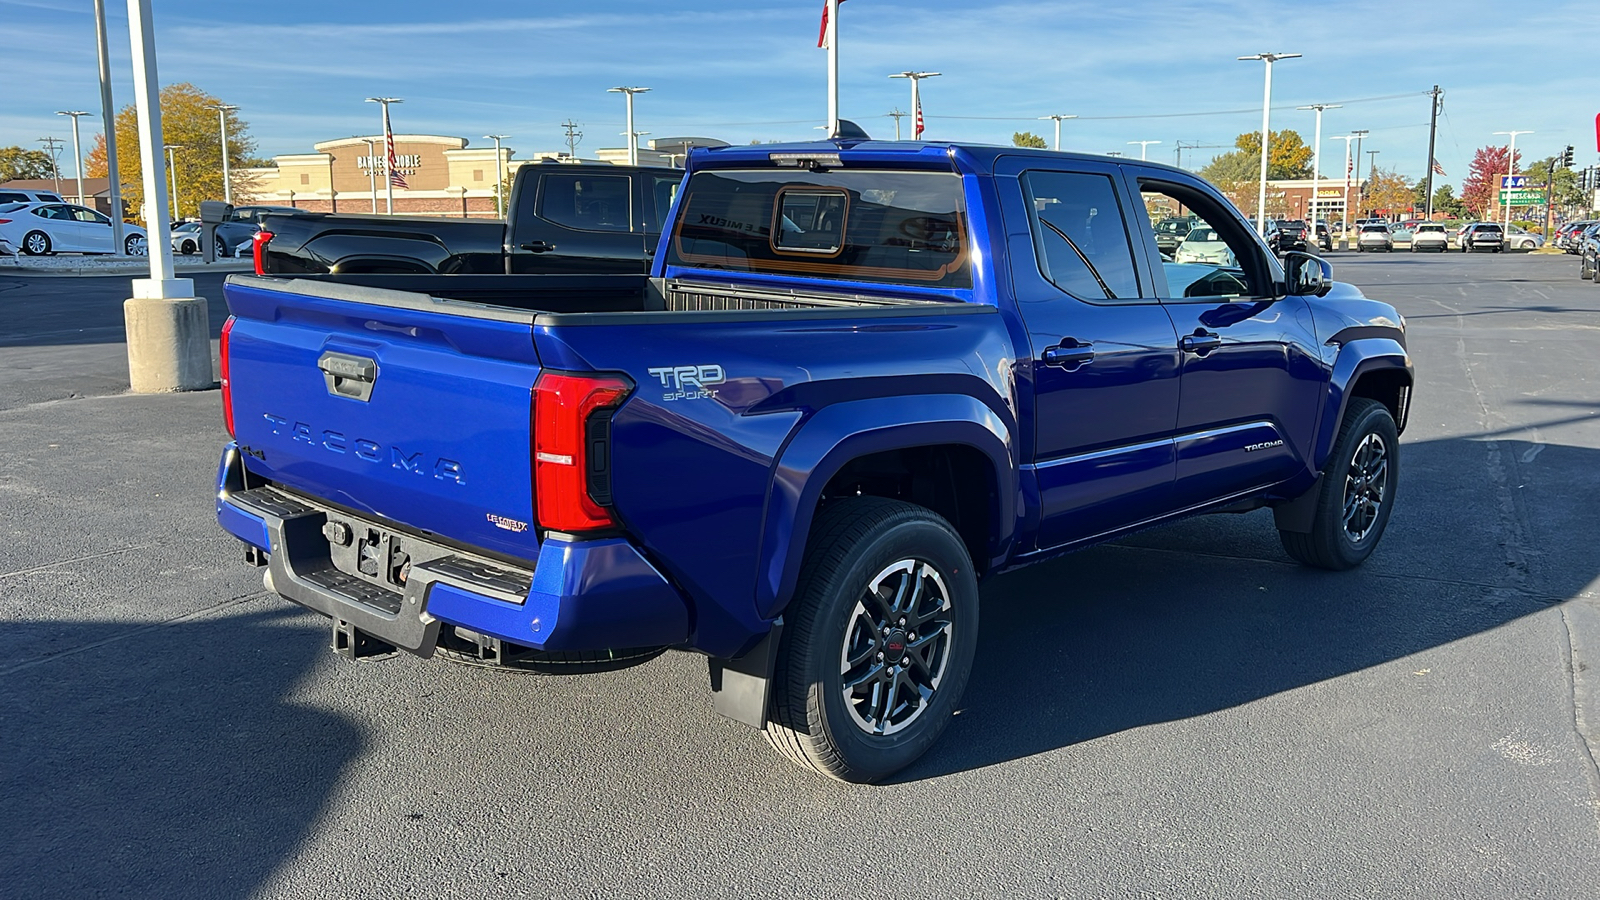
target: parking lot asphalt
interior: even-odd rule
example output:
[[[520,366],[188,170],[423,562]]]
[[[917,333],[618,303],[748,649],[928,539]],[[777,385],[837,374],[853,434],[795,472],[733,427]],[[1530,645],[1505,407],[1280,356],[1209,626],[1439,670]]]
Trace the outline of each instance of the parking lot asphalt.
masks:
[[[330,655],[324,621],[270,595],[213,520],[212,483],[223,432],[218,394],[118,395],[120,305],[128,279],[0,279],[0,847],[0,882],[9,896],[278,897],[1126,896],[1131,897],[1586,897],[1600,884],[1600,541],[1600,288],[1577,280],[1575,257],[1334,255],[1335,275],[1401,307],[1420,380],[1402,450],[1397,507],[1383,545],[1361,570],[1330,575],[1290,564],[1265,512],[1189,520],[987,582],[979,660],[960,716],[931,753],[892,784],[869,787],[824,783],[776,757],[759,734],[711,712],[703,659],[675,653],[629,671],[555,679],[405,659],[352,665]]]

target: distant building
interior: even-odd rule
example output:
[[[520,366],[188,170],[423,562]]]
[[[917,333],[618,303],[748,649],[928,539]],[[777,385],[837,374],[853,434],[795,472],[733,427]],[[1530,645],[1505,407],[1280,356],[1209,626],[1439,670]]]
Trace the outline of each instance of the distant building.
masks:
[[[354,213],[386,211],[383,136],[341,138],[317,143],[310,154],[293,154],[274,157],[272,166],[243,170],[248,202],[296,207],[316,211]],[[393,188],[393,209],[396,214],[474,217],[495,217],[497,164],[495,147],[470,147],[467,139],[455,136],[399,134],[395,136],[396,170],[407,183]],[[688,147],[727,147],[726,142],[710,138],[657,139],[638,151],[641,166],[681,166]],[[513,159],[514,149],[502,145],[499,161],[508,177],[521,165],[547,159],[626,164],[627,148],[600,148],[592,159],[573,160],[561,151],[536,152],[530,159]]]

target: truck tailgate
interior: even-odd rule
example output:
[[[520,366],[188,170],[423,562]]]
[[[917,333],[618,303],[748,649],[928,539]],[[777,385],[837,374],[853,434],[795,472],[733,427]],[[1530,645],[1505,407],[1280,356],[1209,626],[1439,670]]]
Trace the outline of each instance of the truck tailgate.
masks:
[[[531,467],[531,396],[540,370],[532,339],[532,313],[370,288],[235,276],[223,291],[234,321],[228,336],[234,429],[251,474],[363,514],[531,561],[538,555]]]

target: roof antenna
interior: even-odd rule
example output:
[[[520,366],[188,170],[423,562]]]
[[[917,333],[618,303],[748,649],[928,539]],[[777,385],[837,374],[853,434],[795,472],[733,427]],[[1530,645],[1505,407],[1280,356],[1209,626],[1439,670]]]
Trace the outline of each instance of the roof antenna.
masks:
[[[840,118],[837,130],[829,139],[836,140],[848,140],[865,141],[871,139],[865,130],[852,121]]]

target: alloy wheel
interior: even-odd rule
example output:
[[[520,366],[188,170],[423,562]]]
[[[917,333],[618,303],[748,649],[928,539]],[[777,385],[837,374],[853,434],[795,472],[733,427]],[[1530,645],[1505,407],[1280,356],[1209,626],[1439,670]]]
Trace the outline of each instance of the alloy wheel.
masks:
[[[839,658],[844,703],[856,725],[868,734],[888,735],[906,728],[926,710],[945,675],[950,661],[954,611],[942,575],[927,561],[904,558],[886,567],[870,580],[851,613]]]
[[[147,252],[147,245],[144,237],[137,235],[130,235],[125,242],[125,247],[127,255],[134,256],[145,256]]]
[[[1343,508],[1343,521],[1345,533],[1351,542],[1358,544],[1368,536],[1377,522],[1387,495],[1389,468],[1388,448],[1382,437],[1370,432],[1359,442],[1352,456],[1346,477]]]

